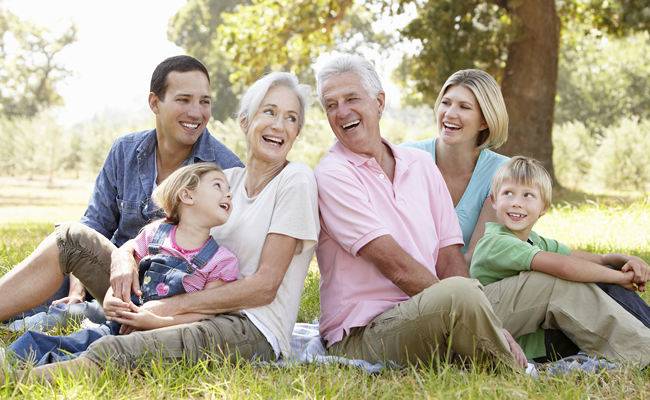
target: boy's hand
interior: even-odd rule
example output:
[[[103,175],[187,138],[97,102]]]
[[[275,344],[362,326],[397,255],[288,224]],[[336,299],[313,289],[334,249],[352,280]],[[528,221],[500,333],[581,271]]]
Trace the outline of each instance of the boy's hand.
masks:
[[[512,336],[506,329],[501,329],[510,347],[511,352],[515,358],[518,364],[523,367],[526,367],[528,362],[524,352]]]
[[[620,270],[622,277],[620,281],[615,283],[617,284],[628,290],[633,291],[637,291],[638,289],[636,285],[635,287],[634,280],[635,276],[633,271],[624,271]]]
[[[628,260],[620,270],[625,273],[632,271],[634,274],[633,283],[637,284],[639,291],[646,291],[646,284],[650,279],[650,266],[638,257],[632,256],[627,256],[630,258]]]

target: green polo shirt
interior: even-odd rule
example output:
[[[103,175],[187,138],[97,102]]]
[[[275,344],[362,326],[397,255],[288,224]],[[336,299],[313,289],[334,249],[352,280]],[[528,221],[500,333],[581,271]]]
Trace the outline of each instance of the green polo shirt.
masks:
[[[529,242],[523,241],[515,236],[510,230],[497,223],[487,223],[485,234],[477,243],[472,260],[470,271],[471,277],[479,280],[484,286],[518,274],[523,271],[529,271],[532,260],[535,254],[540,251],[546,251],[569,256],[571,251],[569,247],[555,240],[541,237],[532,230],[530,234]],[[539,328],[536,332],[524,335],[515,339],[522,348],[528,358],[536,358],[546,354],[543,329]]]

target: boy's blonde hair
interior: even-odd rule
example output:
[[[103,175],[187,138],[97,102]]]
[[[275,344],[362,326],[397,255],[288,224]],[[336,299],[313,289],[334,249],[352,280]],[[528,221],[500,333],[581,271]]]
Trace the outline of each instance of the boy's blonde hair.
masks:
[[[182,189],[195,190],[199,185],[201,178],[209,172],[215,171],[223,173],[222,169],[218,165],[208,162],[201,162],[182,167],[177,170],[161,183],[153,192],[152,197],[155,204],[164,210],[167,215],[167,222],[174,225],[179,224],[179,209],[180,199],[178,194]]]
[[[495,199],[502,184],[506,179],[515,183],[538,188],[540,192],[542,200],[546,209],[550,207],[552,200],[552,181],[550,175],[540,162],[535,159],[523,156],[515,156],[502,165],[496,172],[492,179],[491,189],[490,193]]]

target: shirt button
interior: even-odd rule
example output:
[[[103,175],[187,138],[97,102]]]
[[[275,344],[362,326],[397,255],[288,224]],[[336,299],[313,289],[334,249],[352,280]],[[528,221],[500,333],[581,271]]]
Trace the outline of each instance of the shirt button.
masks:
[[[367,164],[370,166],[373,164],[372,161],[368,161]]]
[[[384,174],[380,174],[379,177],[381,179],[385,178],[384,177]]]

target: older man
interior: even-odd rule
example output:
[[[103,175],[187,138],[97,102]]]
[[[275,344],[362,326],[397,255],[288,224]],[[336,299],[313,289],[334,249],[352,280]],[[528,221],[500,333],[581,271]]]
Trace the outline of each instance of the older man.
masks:
[[[321,276],[321,310],[320,329],[331,353],[373,362],[390,360],[401,365],[435,362],[446,356],[451,348],[461,356],[514,365],[513,351],[522,366],[525,362],[525,357],[510,335],[503,330],[478,282],[470,279],[461,253],[462,235],[448,190],[431,156],[419,150],[397,147],[381,137],[379,123],[385,104],[385,94],[373,65],[361,57],[345,56],[329,62],[318,74],[318,95],[337,140],[315,170],[318,186],[322,228],[317,253]]]

